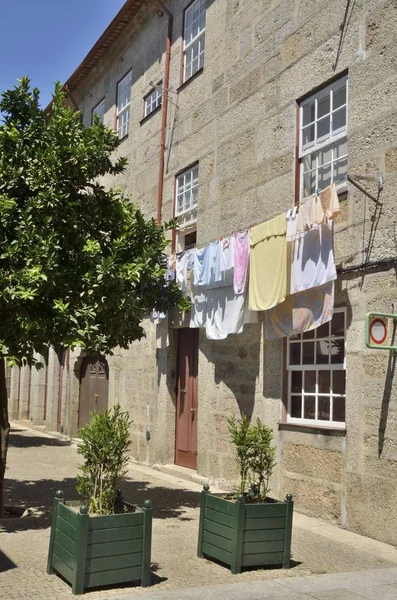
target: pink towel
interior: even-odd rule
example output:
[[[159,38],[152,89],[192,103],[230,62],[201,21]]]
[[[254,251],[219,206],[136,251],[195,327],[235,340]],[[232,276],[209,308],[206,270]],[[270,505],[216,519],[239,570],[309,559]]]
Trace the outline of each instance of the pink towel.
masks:
[[[249,254],[249,229],[247,231],[235,234],[234,244],[234,292],[239,295],[244,294],[246,289],[248,268]]]

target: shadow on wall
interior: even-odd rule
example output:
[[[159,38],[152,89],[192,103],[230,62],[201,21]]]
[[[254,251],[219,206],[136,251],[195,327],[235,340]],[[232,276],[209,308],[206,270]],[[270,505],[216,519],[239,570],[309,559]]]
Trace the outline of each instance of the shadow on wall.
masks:
[[[381,458],[383,451],[385,439],[385,434],[386,430],[390,403],[396,366],[397,354],[390,350],[389,355],[388,364],[382,401],[380,418],[378,432],[378,457]],[[396,344],[396,324],[395,322],[391,341],[391,345]]]
[[[215,341],[209,340],[202,336],[200,342],[200,349],[210,363],[214,363],[214,385],[221,383],[228,387],[237,403],[241,414],[245,413],[251,420],[255,403],[256,383],[259,376],[260,364],[261,324],[246,324],[243,333],[230,335],[226,340]]]

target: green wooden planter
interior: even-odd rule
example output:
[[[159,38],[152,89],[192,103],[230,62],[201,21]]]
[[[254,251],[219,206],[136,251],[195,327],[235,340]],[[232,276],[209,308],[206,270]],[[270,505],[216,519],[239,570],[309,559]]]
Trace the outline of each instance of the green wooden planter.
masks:
[[[284,568],[290,568],[290,557],[293,513],[293,505],[292,496],[288,494],[285,501],[255,504],[246,504],[243,496],[239,497],[237,501],[231,501],[232,495],[209,494],[209,486],[205,485],[201,495],[201,500],[198,545],[198,557],[210,557],[218,560],[230,566],[232,573],[240,573],[243,567],[275,565],[280,565]]]
[[[136,507],[134,512],[117,514],[106,516],[89,516],[85,506],[81,506],[78,513],[71,508],[81,504],[77,502],[65,502],[62,491],[58,491],[53,502],[52,524],[47,567],[48,575],[56,572],[63,576],[72,586],[72,594],[82,594],[86,588],[137,581],[141,582],[142,588],[150,585],[152,521],[152,509],[150,500],[145,500],[143,509]]]

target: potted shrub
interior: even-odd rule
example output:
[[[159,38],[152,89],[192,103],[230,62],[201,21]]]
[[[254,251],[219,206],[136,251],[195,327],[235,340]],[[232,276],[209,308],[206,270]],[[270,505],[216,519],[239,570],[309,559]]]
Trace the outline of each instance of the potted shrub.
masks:
[[[272,445],[272,429],[264,424],[259,419],[252,425],[244,414],[239,422],[233,417],[228,419],[230,438],[235,447],[240,479],[238,488],[234,494],[210,494],[208,485],[205,485],[201,495],[201,500],[198,545],[198,556],[214,558],[230,566],[232,573],[240,573],[243,567],[280,565],[284,568],[289,568],[291,543],[293,508],[292,497],[289,493],[284,501],[277,501],[268,497],[270,477],[275,465],[275,449]]]
[[[62,492],[58,491],[54,499],[47,569],[47,574],[60,573],[72,586],[72,594],[82,594],[86,588],[136,581],[140,581],[142,586],[148,586],[150,582],[152,510],[150,501],[146,500],[142,509],[123,501],[117,486],[126,473],[128,458],[127,452],[130,445],[130,422],[128,414],[118,406],[99,414],[93,412],[89,424],[79,430],[80,443],[77,450],[85,460],[80,467],[81,473],[77,478],[77,488],[81,501],[66,501]]]

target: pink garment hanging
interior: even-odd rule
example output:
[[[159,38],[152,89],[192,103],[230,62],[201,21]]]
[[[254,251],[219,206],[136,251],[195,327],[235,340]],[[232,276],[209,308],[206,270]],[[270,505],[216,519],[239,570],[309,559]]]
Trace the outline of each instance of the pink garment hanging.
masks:
[[[239,295],[245,293],[247,281],[249,254],[249,229],[243,232],[235,234],[234,247],[234,292]]]

